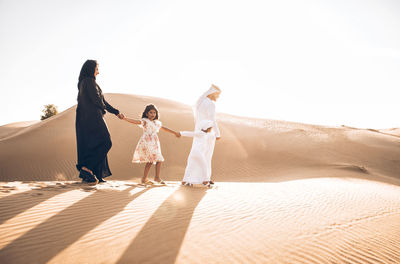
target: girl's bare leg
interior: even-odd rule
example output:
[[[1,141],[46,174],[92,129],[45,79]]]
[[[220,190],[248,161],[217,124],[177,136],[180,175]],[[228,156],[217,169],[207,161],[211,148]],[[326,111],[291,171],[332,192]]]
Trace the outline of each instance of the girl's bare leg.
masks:
[[[152,163],[146,163],[144,171],[143,179],[142,177],[141,182],[144,183],[148,181],[148,176]]]
[[[156,165],[156,174],[154,180],[154,181],[158,182],[162,182],[161,178],[160,178],[161,162],[157,162]]]

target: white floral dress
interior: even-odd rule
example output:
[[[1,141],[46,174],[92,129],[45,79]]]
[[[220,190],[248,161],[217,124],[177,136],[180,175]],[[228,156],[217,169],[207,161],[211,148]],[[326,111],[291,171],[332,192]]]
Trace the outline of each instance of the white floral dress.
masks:
[[[143,134],[140,139],[134,152],[132,163],[151,163],[155,164],[157,162],[161,162],[165,160],[162,155],[161,150],[159,139],[157,134],[162,126],[161,122],[157,120],[152,121],[146,118],[142,118],[142,124],[139,126],[143,128]]]

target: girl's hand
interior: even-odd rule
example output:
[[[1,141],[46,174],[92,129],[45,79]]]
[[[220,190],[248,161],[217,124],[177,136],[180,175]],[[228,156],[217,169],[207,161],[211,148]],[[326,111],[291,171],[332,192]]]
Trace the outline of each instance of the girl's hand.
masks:
[[[181,136],[180,132],[175,132],[176,137],[180,138]]]
[[[217,137],[216,140],[220,140],[221,138],[222,137]]]

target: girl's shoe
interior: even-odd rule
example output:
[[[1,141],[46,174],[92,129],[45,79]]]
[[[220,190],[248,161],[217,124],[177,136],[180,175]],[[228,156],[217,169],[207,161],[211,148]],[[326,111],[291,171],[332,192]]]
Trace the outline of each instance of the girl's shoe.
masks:
[[[146,181],[141,181],[141,184],[144,185],[154,185],[154,183],[152,181],[148,180]]]
[[[194,185],[191,183],[186,182],[186,183],[182,185],[192,187]]]
[[[166,185],[166,184],[163,180],[159,179],[161,180],[159,181],[154,180],[154,182],[155,182],[162,185]]]

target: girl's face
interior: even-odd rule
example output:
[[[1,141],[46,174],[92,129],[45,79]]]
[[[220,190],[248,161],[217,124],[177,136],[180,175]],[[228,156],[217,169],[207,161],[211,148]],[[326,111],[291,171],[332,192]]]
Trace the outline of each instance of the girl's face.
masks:
[[[95,77],[99,74],[98,65],[97,63],[94,74]]]
[[[146,115],[149,120],[154,120],[154,117],[155,119],[157,113],[156,112],[153,108],[152,110],[148,111]]]
[[[221,92],[216,92],[214,93],[213,93],[207,96],[209,98],[213,101],[217,101],[217,100],[219,97]]]

